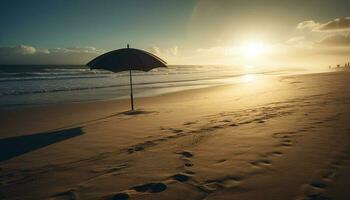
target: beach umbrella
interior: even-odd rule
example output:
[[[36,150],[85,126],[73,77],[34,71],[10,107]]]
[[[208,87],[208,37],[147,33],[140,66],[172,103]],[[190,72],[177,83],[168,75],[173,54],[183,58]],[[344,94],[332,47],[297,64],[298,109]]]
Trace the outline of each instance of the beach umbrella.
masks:
[[[127,48],[119,49],[112,51],[108,52],[97,57],[85,65],[93,69],[100,69],[107,70],[111,71],[115,73],[125,71],[129,71],[130,83],[130,90],[131,110],[134,110],[133,94],[132,75],[132,71],[142,71],[147,72],[155,68],[162,67],[167,67],[166,62],[154,55],[148,52],[139,49],[129,48],[129,44],[127,44]]]

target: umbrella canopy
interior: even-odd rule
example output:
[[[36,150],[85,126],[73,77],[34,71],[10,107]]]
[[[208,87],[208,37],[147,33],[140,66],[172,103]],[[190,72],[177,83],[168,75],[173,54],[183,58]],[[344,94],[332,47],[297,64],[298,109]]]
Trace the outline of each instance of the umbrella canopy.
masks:
[[[127,48],[120,49],[108,52],[104,54],[97,57],[86,64],[91,69],[102,69],[111,71],[115,73],[125,71],[129,71],[130,81],[130,92],[131,106],[131,110],[134,110],[133,96],[132,77],[132,70],[144,71],[146,72],[158,67],[167,67],[166,62],[154,55],[148,52],[139,49],[129,48],[129,45],[127,45]]]
[[[119,49],[112,51],[106,53],[97,57],[88,63],[86,64],[92,69],[101,69],[108,70],[113,72],[117,72],[133,70],[145,71],[146,72],[158,67],[167,67],[165,61],[154,55],[148,52],[138,49],[131,48],[127,48]]]

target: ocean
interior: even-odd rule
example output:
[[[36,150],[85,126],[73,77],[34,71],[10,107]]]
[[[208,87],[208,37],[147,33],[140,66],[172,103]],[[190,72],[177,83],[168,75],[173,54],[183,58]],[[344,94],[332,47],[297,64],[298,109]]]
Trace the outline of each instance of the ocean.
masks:
[[[91,70],[85,66],[71,65],[58,66],[56,65],[40,65],[10,66],[0,66],[0,107],[10,108],[15,107],[53,104],[71,102],[96,101],[129,98],[130,93],[129,86],[129,72],[113,73],[108,71],[98,70]],[[249,69],[237,66],[179,66],[173,65],[166,68],[158,68],[154,69],[149,72],[133,72],[134,97],[141,97],[153,96],[178,91],[237,82],[242,80],[242,78],[248,74],[262,75],[273,74],[278,74],[282,72],[281,70]]]

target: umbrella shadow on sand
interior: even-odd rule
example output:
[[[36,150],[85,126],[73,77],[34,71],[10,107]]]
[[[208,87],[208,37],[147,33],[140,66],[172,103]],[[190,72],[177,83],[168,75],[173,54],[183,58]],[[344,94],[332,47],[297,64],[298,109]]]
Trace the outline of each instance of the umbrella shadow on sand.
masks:
[[[131,110],[118,113],[115,115],[114,116],[129,115],[142,115],[146,114],[157,113],[156,111],[147,111],[139,109],[140,110]]]
[[[29,135],[19,136],[1,139],[0,140],[0,162],[7,160],[12,158],[47,146],[55,143],[75,137],[83,134],[82,127],[73,128],[46,132]]]
[[[84,134],[82,127],[87,124],[96,122],[113,117],[122,116],[128,116],[148,114],[157,112],[153,111],[145,111],[140,109],[138,110],[126,111],[107,116],[92,120],[69,125],[69,127],[63,127],[59,130],[56,129],[52,131],[45,132],[19,136],[0,139],[0,162],[16,157],[21,155],[47,146],[56,143]],[[70,127],[75,126],[75,129]]]

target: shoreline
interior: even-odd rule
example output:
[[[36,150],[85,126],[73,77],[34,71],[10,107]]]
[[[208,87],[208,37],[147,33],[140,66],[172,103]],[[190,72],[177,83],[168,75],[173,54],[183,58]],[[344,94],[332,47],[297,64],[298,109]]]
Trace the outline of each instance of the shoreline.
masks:
[[[127,76],[119,77],[119,74],[107,74],[103,71],[94,72],[86,69],[69,69],[63,68],[52,71],[44,69],[35,71],[19,72],[4,73],[4,79],[10,79],[15,78],[15,81],[5,82],[0,82],[2,90],[0,94],[0,105],[2,108],[61,103],[68,102],[79,102],[123,98],[129,96],[129,84]],[[190,88],[204,87],[206,85],[215,85],[231,83],[240,78],[249,74],[256,76],[265,75],[270,76],[299,73],[309,73],[304,70],[291,68],[283,69],[272,69],[268,70],[264,68],[252,70],[253,69],[238,69],[226,67],[216,67],[200,66],[187,69],[186,67],[180,66],[175,66],[165,71],[153,72],[146,74],[141,73],[139,78],[135,78],[135,96],[153,96],[159,94],[171,92],[174,90],[186,90]],[[223,73],[224,69],[229,70],[227,73]],[[18,79],[11,76],[19,76]],[[46,78],[38,80],[35,78]],[[200,71],[203,67],[204,71]]]
[[[220,86],[223,85],[240,84],[247,80],[242,80],[246,76],[250,76],[283,77],[305,75],[319,74],[328,73],[343,73],[341,72],[316,72],[284,74],[284,71],[271,71],[267,72],[245,73],[224,77],[209,78],[194,80],[190,80],[172,81],[168,83],[177,83],[175,82],[184,83],[191,82],[195,83],[199,81],[208,81],[210,82],[205,83],[201,83],[185,85],[175,86],[161,86],[148,88],[144,88],[140,91],[133,95],[137,98],[153,97],[157,96],[171,93],[203,88]],[[63,100],[60,102],[55,102],[55,101],[47,103],[42,103],[43,99],[36,103],[32,103],[8,105],[0,105],[0,110],[8,110],[20,108],[33,107],[47,106],[54,105],[60,105],[72,103],[84,103],[91,102],[108,101],[112,101],[121,100],[129,98],[129,95],[127,91],[126,94],[123,96],[105,98],[101,98],[84,100]],[[41,94],[44,95],[52,95],[56,93],[70,93],[76,90],[68,90],[66,91],[58,91]],[[116,87],[124,87],[126,88],[121,90],[128,90],[128,84],[121,86]],[[158,84],[160,83],[147,83],[147,85]],[[33,95],[40,95],[40,93],[34,93]],[[139,90],[136,86],[135,91]],[[217,81],[215,83],[210,81]],[[109,88],[115,88],[114,86]],[[107,96],[111,96],[110,94]],[[22,96],[22,94],[19,95]]]

